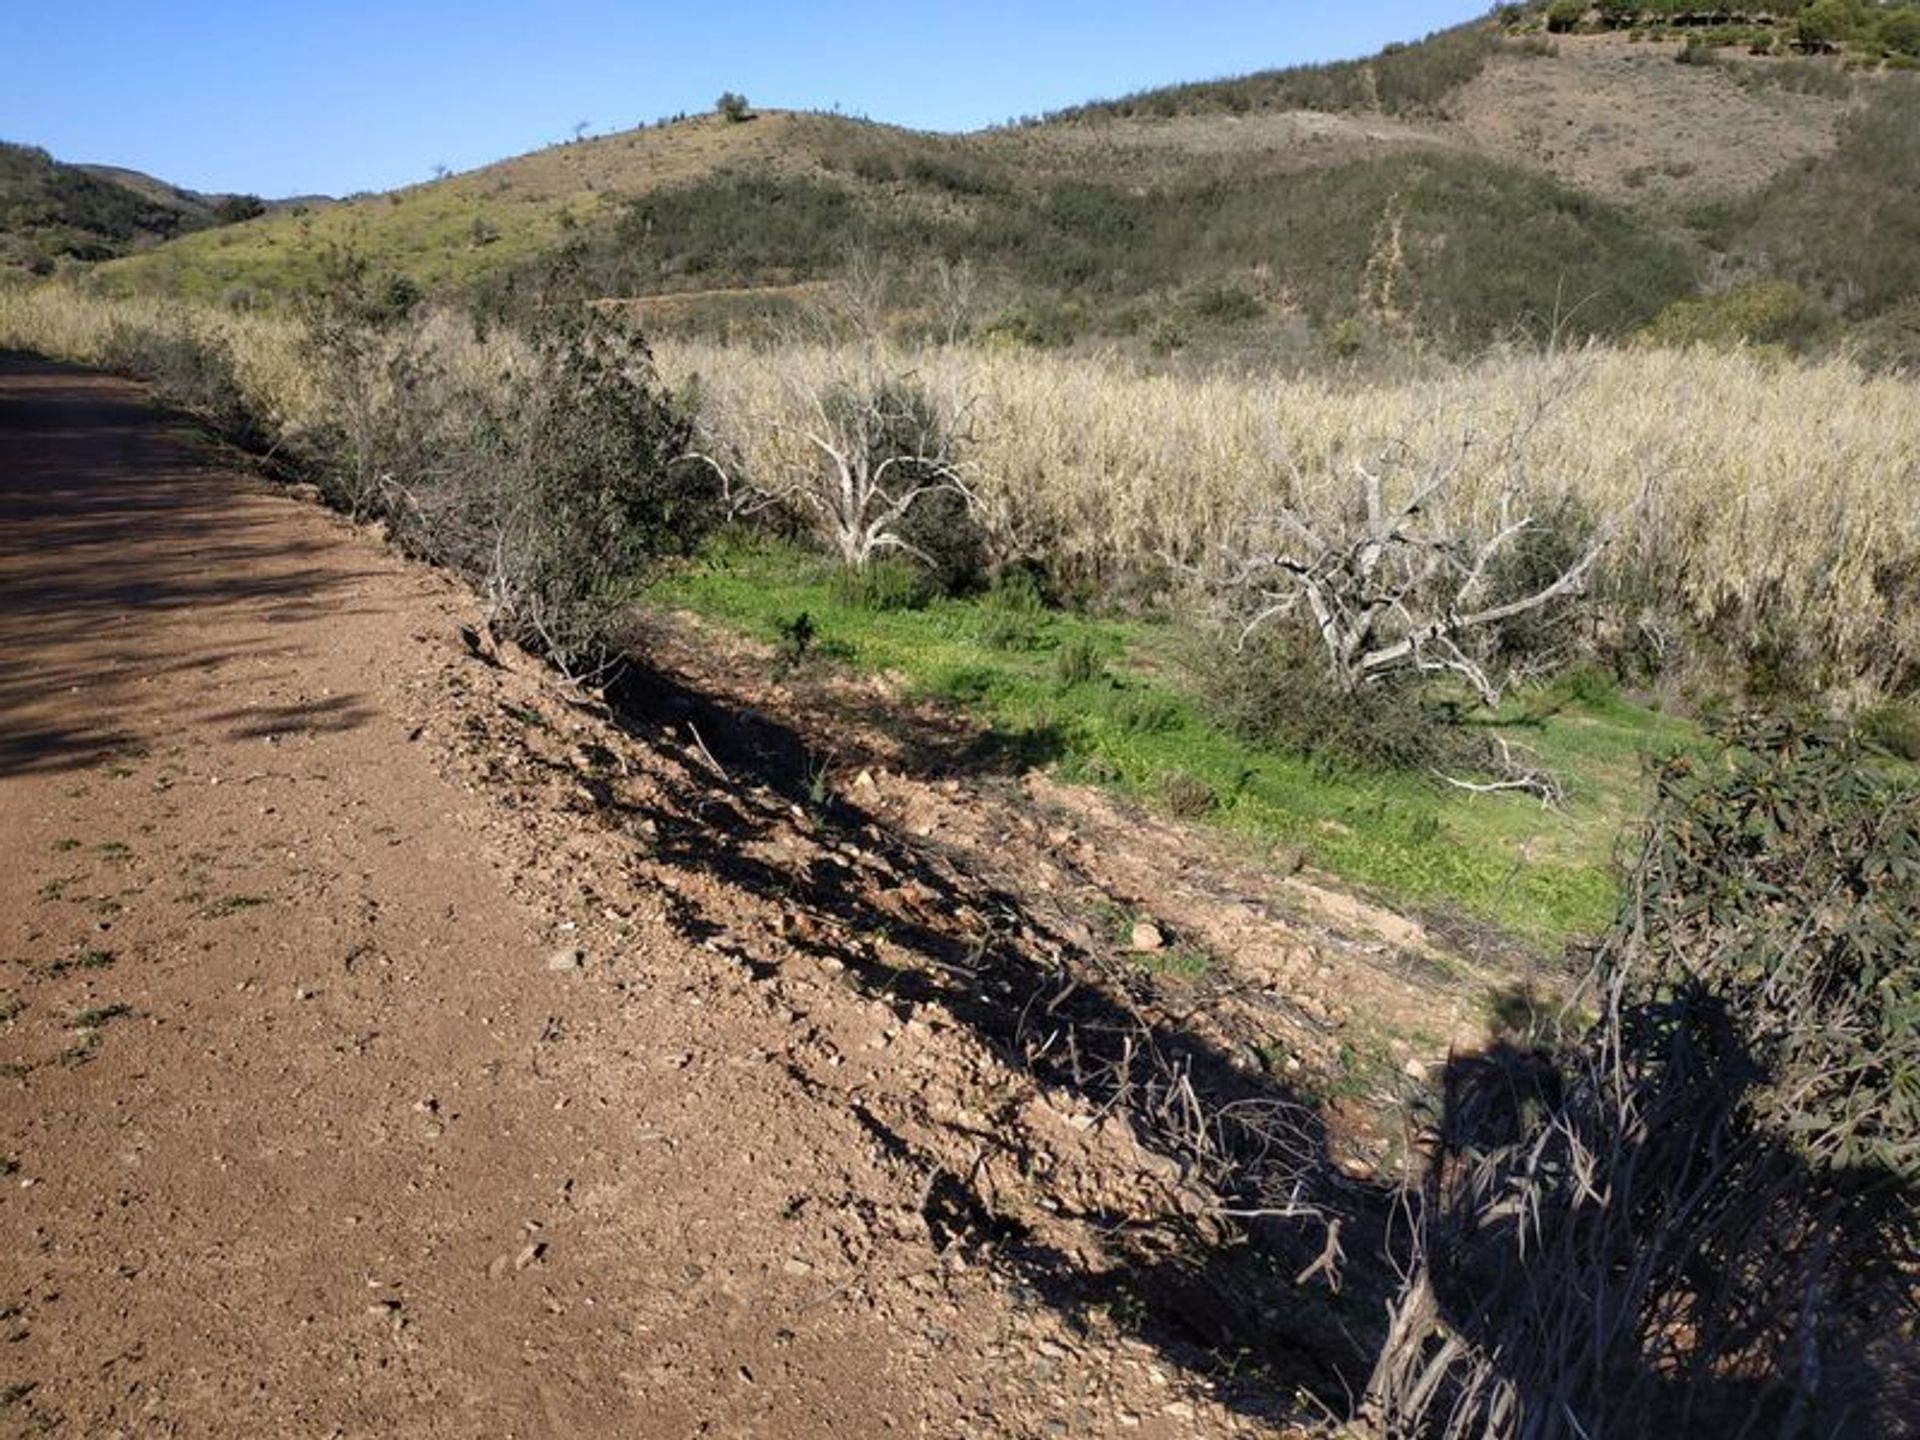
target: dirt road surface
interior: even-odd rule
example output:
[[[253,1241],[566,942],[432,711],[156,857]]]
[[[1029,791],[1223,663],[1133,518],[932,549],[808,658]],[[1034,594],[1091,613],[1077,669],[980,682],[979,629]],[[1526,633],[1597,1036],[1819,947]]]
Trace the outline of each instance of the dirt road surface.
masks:
[[[555,697],[551,679],[475,659],[460,636],[473,604],[451,580],[391,555],[370,532],[222,464],[122,381],[0,357],[0,1306],[0,1434],[829,1436],[1270,1433],[1158,1347],[1101,1318],[1048,1302],[987,1258],[978,1202],[943,1200],[956,1175],[1038,1227],[1069,1222],[996,1156],[1009,1135],[1067,1175],[1087,1130],[942,1011],[857,986],[823,941],[834,915],[789,907],[777,885],[736,901],[738,877],[775,875],[771,858],[706,870],[704,759],[647,747]],[[1176,1187],[1164,1163],[1120,1136],[1081,1169],[1104,1184]],[[812,867],[866,865],[853,846],[806,837],[798,808],[763,796]]]

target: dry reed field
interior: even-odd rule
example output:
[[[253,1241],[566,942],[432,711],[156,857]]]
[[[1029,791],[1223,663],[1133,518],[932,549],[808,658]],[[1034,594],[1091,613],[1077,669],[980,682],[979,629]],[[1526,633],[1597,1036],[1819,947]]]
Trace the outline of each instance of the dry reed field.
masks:
[[[1864,377],[1844,359],[1798,364],[1761,352],[1592,347],[1551,354],[1502,353],[1419,380],[1153,375],[1120,358],[961,346],[910,351],[861,344],[737,347],[675,341],[655,349],[662,378],[679,387],[697,376],[703,425],[716,452],[759,484],[811,463],[810,425],[819,397],[837,385],[907,377],[944,406],[999,558],[1036,557],[1095,592],[1177,577],[1240,545],[1250,523],[1281,505],[1324,516],[1353,501],[1355,466],[1366,466],[1405,486],[1448,466],[1447,502],[1459,513],[1488,511],[1515,482],[1534,497],[1576,496],[1597,519],[1622,524],[1607,565],[1656,614],[1683,620],[1739,650],[1789,632],[1830,688],[1867,693],[1905,685],[1920,659],[1920,387],[1908,380]],[[44,289],[0,292],[0,343],[84,361],[103,359],[116,324],[214,332],[228,340],[242,389],[277,432],[298,434],[319,402],[287,320]],[[445,313],[425,321],[425,337],[448,370],[478,380],[513,362],[507,341],[477,342],[466,322]]]

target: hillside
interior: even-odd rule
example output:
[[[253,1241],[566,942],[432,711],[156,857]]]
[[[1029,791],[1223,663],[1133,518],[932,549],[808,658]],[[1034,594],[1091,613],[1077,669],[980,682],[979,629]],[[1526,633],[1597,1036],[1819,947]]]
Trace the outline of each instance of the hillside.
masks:
[[[178,187],[141,172],[114,166],[67,164],[34,147],[0,143],[0,270],[18,267],[37,274],[49,273],[63,262],[91,262],[129,254],[179,236],[258,215],[267,207],[253,196],[203,194]]]
[[[1531,12],[1448,31],[1370,59],[1169,88],[970,135],[942,136],[834,116],[767,111],[741,123],[705,116],[549,148],[454,177],[314,212],[297,209],[181,239],[100,269],[103,288],[249,302],[291,293],[313,274],[327,247],[348,247],[434,291],[460,291],[505,305],[565,256],[567,279],[596,296],[629,299],[654,328],[719,331],[789,319],[813,288],[840,275],[855,244],[901,278],[966,264],[966,326],[1019,341],[1132,340],[1148,348],[1351,354],[1417,339],[1458,350],[1561,328],[1614,337],[1640,331],[1677,303],[1750,282],[1789,280],[1800,341],[1879,321],[1909,293],[1896,258],[1863,285],[1857,259],[1819,238],[1822,195],[1839,188],[1887,257],[1919,238],[1909,202],[1920,174],[1910,148],[1878,141],[1906,127],[1915,79],[1837,56],[1777,53],[1583,21],[1584,33],[1549,33]],[[904,324],[952,324],[925,284],[904,281],[885,299]],[[1772,320],[1740,333],[1779,340]]]

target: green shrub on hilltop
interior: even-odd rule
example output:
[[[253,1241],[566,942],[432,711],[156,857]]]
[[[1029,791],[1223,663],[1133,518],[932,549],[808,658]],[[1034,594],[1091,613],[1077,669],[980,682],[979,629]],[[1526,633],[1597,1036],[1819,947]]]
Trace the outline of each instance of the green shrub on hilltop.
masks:
[[[1695,299],[1680,300],[1665,308],[1643,333],[1650,342],[1668,345],[1710,344],[1720,346],[1747,344],[1778,347],[1797,353],[1809,352],[1830,335],[1834,317],[1815,299],[1790,281],[1757,281]]]

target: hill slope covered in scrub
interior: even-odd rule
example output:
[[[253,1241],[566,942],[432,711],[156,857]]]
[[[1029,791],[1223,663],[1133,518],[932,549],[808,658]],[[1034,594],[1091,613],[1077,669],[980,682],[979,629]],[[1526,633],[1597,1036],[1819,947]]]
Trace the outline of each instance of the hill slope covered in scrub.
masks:
[[[905,285],[887,299],[903,324],[968,328],[1037,344],[1126,339],[1165,353],[1185,347],[1340,354],[1417,339],[1455,350],[1552,332],[1625,336],[1662,319],[1669,328],[1809,347],[1867,328],[1884,354],[1899,360],[1920,224],[1911,212],[1920,163],[1909,143],[1918,80],[1862,53],[1816,54],[1779,27],[1775,41],[1651,21],[1618,29],[1612,6],[1555,31],[1545,11],[1524,8],[1359,60],[1178,86],[963,136],[936,135],[836,116],[784,112],[685,119],[549,148],[465,174],[309,213],[281,213],[176,241],[100,268],[106,289],[268,303],[309,281],[328,247],[352,249],[432,290],[501,301],[548,283],[559,260],[570,283],[600,297],[632,300],[650,328],[719,331],[789,317],[811,287],[841,276],[855,244],[897,275],[964,269],[964,286]]]
[[[0,271],[19,267],[35,274],[50,273],[63,262],[91,262],[124,255],[189,233],[263,214],[266,205],[252,196],[202,194],[177,187],[138,171],[111,166],[66,164],[35,147],[0,142]]]

